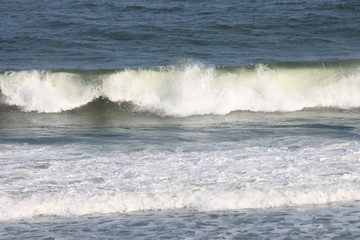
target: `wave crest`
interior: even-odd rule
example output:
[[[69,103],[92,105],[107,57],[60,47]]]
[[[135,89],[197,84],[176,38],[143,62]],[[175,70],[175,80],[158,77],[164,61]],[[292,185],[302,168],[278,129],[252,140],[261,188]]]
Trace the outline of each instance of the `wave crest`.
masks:
[[[347,201],[355,201],[359,200],[359,189],[345,184],[338,184],[330,186],[319,186],[313,189],[275,189],[271,190],[251,189],[240,191],[214,191],[202,190],[194,192],[143,193],[125,193],[114,195],[78,196],[41,195],[37,194],[25,199],[13,199],[6,197],[0,198],[0,209],[1,215],[0,220],[6,220],[20,218],[31,218],[39,216],[81,216],[93,214],[128,213],[139,211],[154,211],[165,210],[188,209],[200,211],[218,211],[237,210],[303,206],[308,205],[328,204]]]
[[[316,107],[355,108],[360,107],[360,67],[323,66],[305,67],[274,66],[258,65],[250,67],[227,68],[223,69],[210,67],[199,64],[189,64],[185,66],[144,69],[124,69],[116,71],[71,72],[61,71],[27,71],[5,72],[0,75],[0,86],[3,100],[6,104],[18,106],[25,111],[33,111],[49,113],[65,111],[80,107],[100,97],[106,98],[115,103],[129,102],[135,105],[137,109],[155,112],[163,115],[180,116],[211,114],[226,114],[237,110],[270,112],[279,111],[294,111]]]

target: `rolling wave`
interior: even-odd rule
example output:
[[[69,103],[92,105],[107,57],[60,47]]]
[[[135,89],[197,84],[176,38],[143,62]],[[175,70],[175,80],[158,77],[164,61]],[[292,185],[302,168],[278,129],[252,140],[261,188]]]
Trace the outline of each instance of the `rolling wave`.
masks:
[[[6,197],[0,197],[0,211],[1,213],[0,220],[7,220],[19,218],[32,218],[42,216],[61,216],[65,217],[78,216],[83,216],[93,214],[101,214],[128,213],[140,211],[150,211],[188,209],[206,212],[219,211],[274,208],[326,204],[348,201],[359,201],[359,188],[354,188],[345,184],[338,184],[335,186],[321,186],[328,189],[323,190],[319,187],[311,190],[305,189],[287,189],[283,190],[275,189],[269,189],[265,190],[253,189],[234,191],[210,191],[204,190],[193,192],[186,191],[182,192],[156,193],[124,193],[116,195],[80,196],[59,196],[58,194],[46,195],[36,194],[30,198],[26,199],[13,199]]]
[[[191,63],[180,66],[173,66],[144,69],[130,69],[87,71],[43,71],[39,70],[23,71],[8,71],[0,74],[1,102],[3,106],[16,106],[23,111],[27,112],[32,111],[43,113],[55,113],[77,109],[96,102],[111,102],[111,106],[118,104],[131,111],[149,111],[161,115],[181,117],[195,115],[215,114],[224,115],[233,111],[278,112],[298,111],[307,108],[333,108],[348,109],[360,107],[360,65],[355,62],[339,62],[335,63],[316,63],[265,65],[231,68],[216,68],[197,63]],[[110,104],[98,104],[101,108]]]

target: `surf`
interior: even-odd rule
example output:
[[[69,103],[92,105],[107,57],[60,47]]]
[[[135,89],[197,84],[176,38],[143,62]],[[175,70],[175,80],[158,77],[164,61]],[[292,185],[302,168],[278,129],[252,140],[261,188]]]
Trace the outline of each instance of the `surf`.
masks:
[[[360,107],[360,66],[359,62],[313,63],[293,63],[268,65],[262,64],[227,68],[208,66],[194,62],[181,65],[150,68],[103,70],[51,70],[34,70],[8,71],[0,73],[1,105],[17,106],[22,112],[57,113],[81,108],[99,99],[105,99],[115,104],[122,105],[127,102],[132,106],[130,111],[147,111],[163,116],[174,116],[181,117],[212,114],[225,115],[235,111],[270,112],[287,112],[298,111],[309,108],[328,108],[351,109]]]
[[[124,193],[115,195],[81,196],[63,196],[46,194],[44,195],[36,194],[27,199],[18,200],[2,197],[0,201],[2,204],[0,210],[2,213],[0,220],[7,220],[21,218],[35,218],[41,216],[61,216],[65,217],[76,216],[82,216],[98,214],[127,213],[145,211],[159,211],[187,209],[203,212],[226,211],[234,210],[238,211],[252,209],[261,209],[313,205],[328,204],[353,200],[359,200],[359,188],[351,189],[351,187],[346,185],[342,186],[329,187],[328,191],[323,191],[319,189],[314,189],[303,192],[304,189],[286,190],[282,191],[277,189],[273,190],[264,190],[252,189],[241,191],[234,191],[230,192],[222,191],[209,191],[205,190],[194,192],[146,193]],[[14,206],[17,206],[14,212]]]

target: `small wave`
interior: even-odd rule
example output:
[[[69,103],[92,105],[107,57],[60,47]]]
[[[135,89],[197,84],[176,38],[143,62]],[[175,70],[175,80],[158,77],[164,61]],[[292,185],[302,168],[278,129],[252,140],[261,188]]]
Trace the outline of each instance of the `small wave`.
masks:
[[[348,109],[360,107],[360,69],[357,64],[320,64],[322,63],[262,65],[232,68],[215,68],[196,63],[182,65],[145,69],[126,69],[102,71],[13,71],[0,74],[0,85],[2,102],[8,105],[14,105],[19,107],[24,111],[33,111],[47,113],[55,113],[75,109],[90,103],[97,99],[107,99],[113,103],[118,104],[130,103],[132,109],[143,111],[148,111],[163,115],[174,116],[185,116],[211,114],[223,115],[235,111],[248,111],[277,112],[297,111],[309,108],[331,108]]]
[[[359,200],[360,193],[359,189],[349,185],[339,184],[335,185],[325,185],[310,189],[306,188],[264,189],[252,189],[233,191],[212,191],[202,190],[191,192],[139,193],[125,193],[114,195],[78,196],[62,196],[55,194],[50,195],[38,194],[34,195],[29,198],[19,199],[14,199],[6,197],[0,197],[0,220],[6,220],[20,218],[31,218],[39,216],[81,216],[95,214],[124,213],[139,211],[154,211],[165,210],[188,209],[200,211],[218,211],[271,208],[326,204],[347,201],[355,201]]]

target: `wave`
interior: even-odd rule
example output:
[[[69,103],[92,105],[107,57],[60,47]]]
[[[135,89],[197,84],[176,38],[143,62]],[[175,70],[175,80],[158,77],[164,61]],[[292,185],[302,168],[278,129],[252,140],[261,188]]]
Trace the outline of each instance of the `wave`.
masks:
[[[80,108],[98,99],[107,99],[115,104],[121,104],[128,103],[133,106],[130,111],[148,111],[162,115],[183,117],[193,115],[216,114],[223,115],[234,111],[277,112],[299,111],[308,108],[333,108],[348,109],[360,107],[360,63],[354,62],[314,63],[294,63],[271,65],[260,64],[252,66],[225,68],[219,68],[208,66],[198,63],[190,63],[179,66],[173,66],[143,69],[130,69],[87,71],[50,71],[40,70],[8,71],[0,73],[1,104],[6,105],[17,106],[24,112],[34,111],[42,113],[56,113]]]
[[[96,214],[127,213],[139,211],[153,211],[187,209],[206,212],[213,211],[219,211],[275,208],[338,203],[346,201],[359,201],[360,189],[350,184],[337,184],[325,185],[310,188],[305,186],[301,187],[272,189],[260,189],[256,188],[244,190],[222,191],[217,191],[201,190],[193,192],[181,191],[183,192],[147,193],[131,193],[96,195],[93,196],[81,195],[66,196],[57,194],[35,194],[28,198],[17,199],[6,197],[0,197],[0,220],[6,220],[20,218],[31,218],[41,216],[80,216]]]

